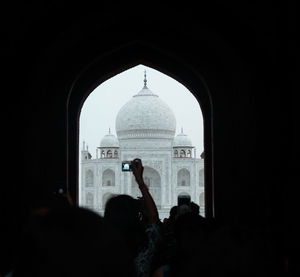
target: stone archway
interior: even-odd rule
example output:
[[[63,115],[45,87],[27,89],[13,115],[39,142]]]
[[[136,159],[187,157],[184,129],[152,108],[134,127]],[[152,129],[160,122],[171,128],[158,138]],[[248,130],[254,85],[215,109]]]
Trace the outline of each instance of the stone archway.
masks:
[[[144,181],[148,187],[151,194],[155,202],[158,209],[161,207],[161,197],[162,199],[161,192],[161,179],[160,175],[158,171],[150,167],[146,166],[144,166],[144,171],[143,173]],[[132,180],[132,196],[135,198],[141,196],[141,194],[137,184],[133,175]]]
[[[190,173],[187,169],[183,168],[179,170],[177,174],[177,186],[190,186]]]
[[[213,193],[214,189],[213,184],[212,157],[213,150],[212,137],[213,133],[212,130],[213,108],[210,93],[207,85],[202,76],[200,71],[192,69],[188,64],[185,64],[175,56],[172,56],[167,52],[162,49],[154,47],[146,42],[142,41],[135,41],[117,48],[106,55],[95,57],[92,63],[86,65],[73,82],[69,92],[67,104],[67,151],[68,155],[66,169],[67,167],[67,184],[70,190],[71,195],[78,200],[79,194],[79,174],[74,175],[78,170],[77,157],[79,156],[78,137],[78,131],[79,127],[78,116],[85,98],[100,84],[119,73],[136,65],[141,64],[154,68],[178,81],[188,88],[192,94],[194,94],[200,105],[204,121],[204,145],[206,156],[205,173],[206,176],[205,181],[206,195],[209,200],[206,212],[209,216],[213,216]],[[77,149],[75,152],[71,149]]]
[[[115,186],[115,173],[114,171],[110,169],[106,169],[102,174],[102,186]]]
[[[85,182],[86,187],[92,187],[94,183],[94,174],[92,170],[90,169],[89,169],[86,171]]]

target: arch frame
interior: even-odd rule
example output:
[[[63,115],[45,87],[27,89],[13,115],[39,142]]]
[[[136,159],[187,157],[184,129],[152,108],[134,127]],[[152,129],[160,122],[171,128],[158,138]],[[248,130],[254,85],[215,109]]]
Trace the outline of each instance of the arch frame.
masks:
[[[102,187],[109,187],[113,186],[114,188],[115,184],[115,171],[113,169],[109,168],[105,169],[102,173]],[[107,180],[108,182],[107,177],[112,177],[110,178],[112,179],[108,178],[111,183],[110,185],[105,184],[105,182],[103,181]]]
[[[156,174],[159,180],[159,185],[155,185],[155,184],[154,182],[154,186],[153,186],[153,182],[151,187],[159,187],[161,188],[162,180],[162,178],[160,172],[156,169],[150,166],[146,165],[144,165],[144,178],[148,177],[150,176],[146,176],[152,171],[155,175]],[[137,183],[136,183],[134,175],[132,175],[132,181],[131,186],[136,185],[137,187]],[[146,183],[146,185],[147,185],[151,186],[150,185]]]
[[[186,186],[190,187],[191,185],[191,175],[190,170],[188,170],[188,169],[184,167],[180,169],[177,172],[177,187],[184,187]],[[182,183],[184,180],[184,184],[186,180],[182,177],[187,177],[188,183],[188,184],[183,185]],[[181,180],[181,184],[179,183]]]
[[[205,209],[207,217],[214,217],[214,198],[213,145],[213,109],[211,97],[208,87],[201,73],[190,64],[178,57],[163,49],[159,48],[155,45],[150,44],[143,41],[134,41],[107,52],[95,58],[92,62],[87,65],[78,73],[69,90],[66,106],[66,122],[67,166],[67,187],[73,199],[78,203],[79,197],[79,123],[81,109],[86,99],[91,92],[102,83],[116,75],[137,65],[142,64],[157,70],[171,77],[185,86],[194,95],[200,106],[203,116],[205,161],[204,159],[205,177]]]
[[[89,169],[86,169],[85,174],[85,187],[94,187],[94,172],[91,168],[87,168]],[[86,182],[90,179],[87,178],[91,178],[91,182]]]

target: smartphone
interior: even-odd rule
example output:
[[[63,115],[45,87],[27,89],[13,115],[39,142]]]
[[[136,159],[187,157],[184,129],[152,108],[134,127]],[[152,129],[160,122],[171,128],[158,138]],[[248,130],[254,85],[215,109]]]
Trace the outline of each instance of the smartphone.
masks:
[[[122,164],[122,171],[126,171],[124,172],[128,171],[132,171],[131,161],[123,161]]]
[[[178,198],[178,207],[182,206],[183,205],[188,205],[186,206],[191,207],[191,199],[189,195],[179,195]]]
[[[123,161],[122,164],[122,171],[132,171],[132,162],[130,161]],[[136,167],[138,166],[139,162],[138,160],[134,160],[133,162],[134,162]]]

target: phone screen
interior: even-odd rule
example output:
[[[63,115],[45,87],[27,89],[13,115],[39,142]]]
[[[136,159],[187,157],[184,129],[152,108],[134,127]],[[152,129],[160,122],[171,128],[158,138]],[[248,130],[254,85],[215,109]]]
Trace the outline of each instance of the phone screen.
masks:
[[[125,161],[123,162],[122,163],[122,171],[132,171],[131,164],[131,162],[129,161]]]

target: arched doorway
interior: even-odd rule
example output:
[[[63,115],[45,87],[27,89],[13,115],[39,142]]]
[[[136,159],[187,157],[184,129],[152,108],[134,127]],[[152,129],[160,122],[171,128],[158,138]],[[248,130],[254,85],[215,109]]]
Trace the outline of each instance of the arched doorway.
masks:
[[[115,173],[114,171],[110,169],[106,169],[106,171],[105,169],[102,175],[102,186],[115,186]]]
[[[206,190],[205,198],[207,199],[206,204],[206,215],[213,216],[213,173],[212,168],[213,149],[211,141],[212,137],[212,106],[208,89],[200,74],[179,61],[176,57],[172,57],[162,51],[142,43],[133,43],[110,53],[94,61],[94,63],[88,66],[79,74],[77,79],[73,84],[68,98],[67,125],[68,139],[67,143],[68,149],[67,172],[67,182],[72,196],[78,200],[78,176],[74,175],[74,172],[78,172],[78,167],[79,151],[69,151],[75,147],[78,149],[78,119],[81,107],[85,99],[93,89],[106,80],[124,70],[141,63],[153,67],[166,74],[183,84],[192,92],[200,104],[204,120],[204,135],[205,163],[205,182]],[[74,125],[75,121],[77,124],[77,129],[69,128]]]
[[[154,169],[150,167],[146,166],[145,165],[143,174],[144,178],[144,182],[145,182],[159,210],[161,206],[162,191],[161,188],[161,177],[159,173]],[[141,196],[141,194],[137,184],[135,180],[134,176],[132,176],[132,196],[136,198],[137,197]]]
[[[183,186],[190,186],[190,172],[185,168],[180,169],[177,173],[177,185],[178,187]]]

